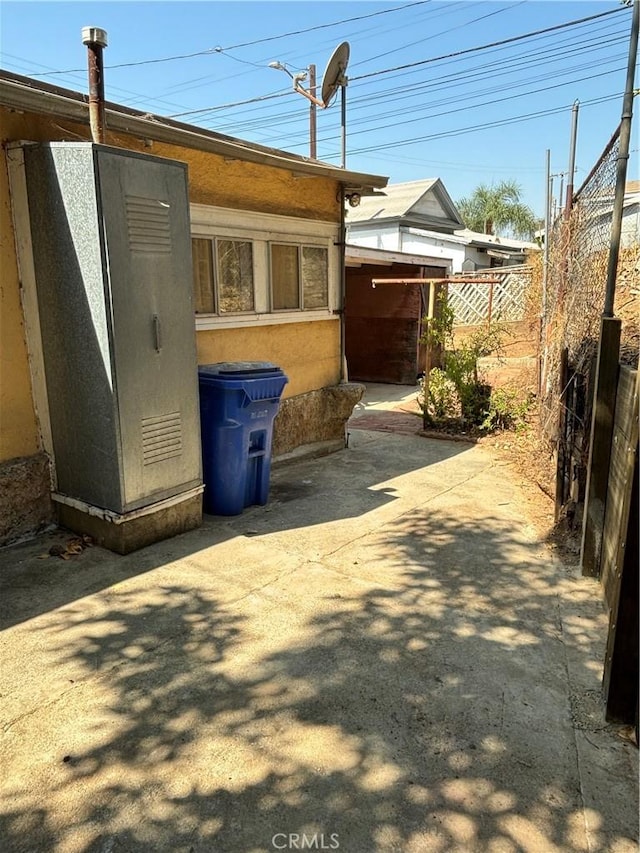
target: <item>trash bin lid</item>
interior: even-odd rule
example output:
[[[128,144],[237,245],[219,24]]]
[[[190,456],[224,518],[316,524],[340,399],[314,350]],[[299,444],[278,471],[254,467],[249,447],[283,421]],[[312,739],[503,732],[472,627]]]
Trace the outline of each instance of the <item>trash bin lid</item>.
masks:
[[[269,362],[226,362],[206,365],[201,365],[197,368],[199,374],[220,376],[222,379],[226,376],[233,378],[240,378],[250,376],[276,372],[280,373],[281,369],[275,365]]]

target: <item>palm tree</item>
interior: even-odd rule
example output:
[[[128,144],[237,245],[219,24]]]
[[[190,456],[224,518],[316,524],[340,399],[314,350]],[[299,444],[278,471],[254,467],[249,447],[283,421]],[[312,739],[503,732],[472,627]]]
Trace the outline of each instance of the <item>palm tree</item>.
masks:
[[[510,233],[516,237],[531,238],[535,230],[537,220],[531,208],[521,202],[522,188],[514,181],[502,181],[497,184],[489,186],[481,183],[468,198],[461,199],[457,204],[461,216],[467,227],[471,230],[488,234],[505,236]]]

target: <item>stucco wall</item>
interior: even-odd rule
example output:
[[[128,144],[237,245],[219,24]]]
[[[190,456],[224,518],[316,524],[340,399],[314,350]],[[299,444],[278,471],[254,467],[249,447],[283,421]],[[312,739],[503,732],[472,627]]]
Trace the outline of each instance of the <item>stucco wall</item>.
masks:
[[[0,161],[0,384],[0,461],[7,460],[34,454],[40,449],[33,401],[21,302],[11,210],[6,155],[3,148]]]
[[[231,160],[211,154],[156,142],[148,144],[129,136],[107,132],[107,143],[186,162],[189,166],[190,200],[194,202],[327,221],[339,221],[340,214],[336,182],[329,179],[296,177],[288,170]],[[0,461],[34,454],[40,449],[33,403],[21,305],[9,193],[6,153],[3,147],[0,165],[1,217],[0,272],[2,285],[0,295]],[[340,381],[339,325],[338,320],[233,330],[198,332],[199,363],[226,360],[272,360],[284,368],[292,380],[286,391],[288,397]],[[15,140],[44,141],[89,139],[89,127],[62,120],[56,121],[40,116],[0,109],[0,133],[3,143]]]
[[[340,326],[337,320],[320,321],[273,326],[251,327],[240,330],[230,329],[199,331],[197,337],[198,364],[232,361],[270,361],[283,369],[290,380],[283,393],[283,399],[335,384],[340,381]]]
[[[319,177],[294,176],[289,170],[229,159],[210,153],[152,141],[148,144],[132,136],[110,132],[107,127],[106,144],[186,162],[189,166],[190,200],[197,203],[208,204],[338,222],[340,214],[337,182]],[[58,120],[30,114],[17,114],[0,107],[0,134],[3,142],[10,140],[51,141],[59,140],[78,141],[90,139],[89,128],[66,120]]]
[[[0,468],[13,471],[17,463],[30,472],[37,470],[37,483],[32,475],[33,509],[38,525],[46,522],[42,496],[48,492],[48,471],[39,454],[42,449],[34,406],[20,292],[11,207],[5,144],[11,141],[67,141],[90,140],[89,128],[66,120],[14,112],[0,106],[0,137],[3,144],[0,159]],[[334,223],[340,222],[339,184],[333,179],[295,175],[287,169],[229,159],[213,154],[161,143],[139,140],[127,135],[107,132],[107,144],[186,162],[189,168],[190,202]],[[283,393],[286,399],[332,386],[340,381],[340,323],[338,318],[312,322],[296,322],[292,315],[292,322],[263,326],[199,331],[196,336],[199,363],[244,360],[272,361],[282,367],[291,380]],[[0,502],[0,516],[8,516],[8,509]],[[10,541],[13,532],[2,530],[6,535],[2,541]],[[304,439],[314,440],[312,429]],[[30,509],[26,506],[22,514],[26,518]],[[282,445],[291,445],[291,438]]]

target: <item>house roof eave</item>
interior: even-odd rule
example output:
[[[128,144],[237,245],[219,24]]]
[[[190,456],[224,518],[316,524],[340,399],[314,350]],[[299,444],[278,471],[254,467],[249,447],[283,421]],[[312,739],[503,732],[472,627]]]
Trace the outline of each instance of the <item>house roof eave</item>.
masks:
[[[107,129],[157,141],[209,152],[233,159],[237,159],[288,170],[299,177],[320,177],[332,179],[344,185],[346,189],[364,194],[374,194],[375,190],[385,188],[388,177],[356,172],[275,149],[248,142],[164,117],[141,112],[112,102],[105,102]],[[89,125],[88,101],[81,93],[53,86],[25,77],[0,70],[0,105],[11,109],[58,117]]]

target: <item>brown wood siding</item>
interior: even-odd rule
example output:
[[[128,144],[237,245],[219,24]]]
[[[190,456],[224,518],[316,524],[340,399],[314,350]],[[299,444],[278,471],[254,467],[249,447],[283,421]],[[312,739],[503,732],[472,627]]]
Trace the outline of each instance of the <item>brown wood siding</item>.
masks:
[[[415,384],[421,362],[419,358],[419,330],[423,311],[420,285],[379,284],[373,289],[371,279],[396,278],[416,278],[422,276],[422,269],[418,266],[403,264],[388,266],[364,265],[359,268],[346,268],[346,355],[350,380],[395,384]],[[445,271],[441,268],[424,267],[424,276],[441,277]]]

